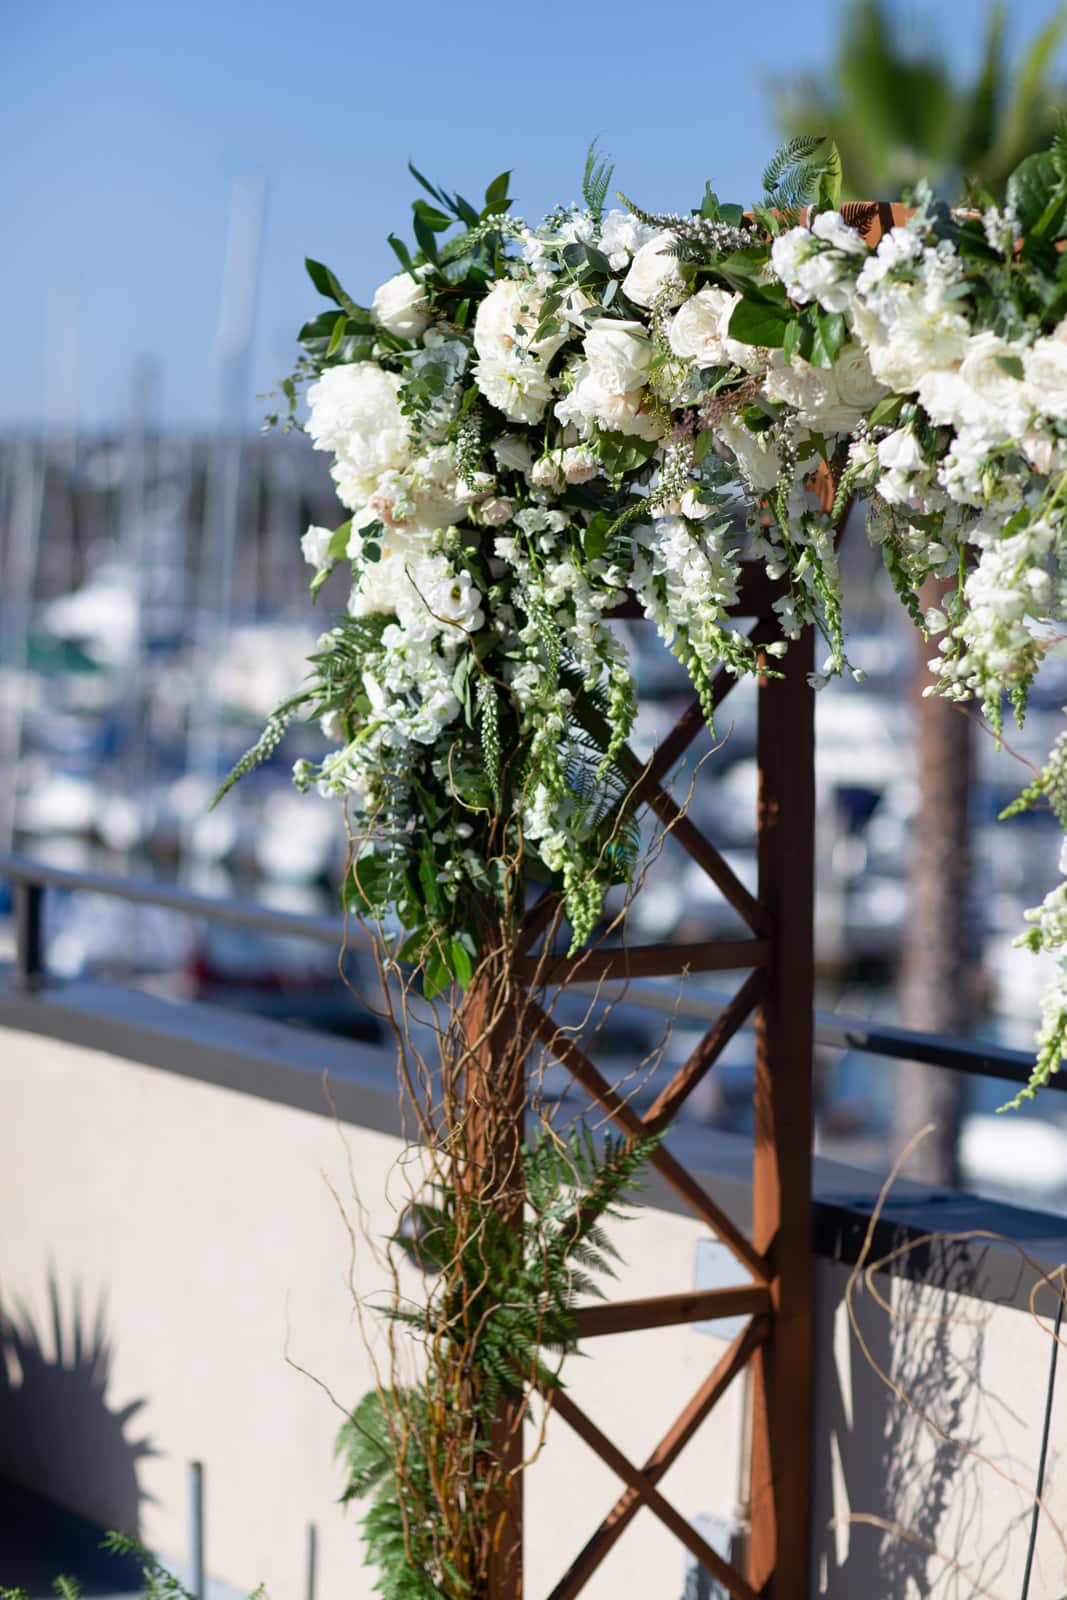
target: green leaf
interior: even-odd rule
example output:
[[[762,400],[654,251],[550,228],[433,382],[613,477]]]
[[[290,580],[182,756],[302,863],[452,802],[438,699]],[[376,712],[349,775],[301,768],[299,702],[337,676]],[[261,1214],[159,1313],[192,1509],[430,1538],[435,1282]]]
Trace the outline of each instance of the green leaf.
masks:
[[[342,888],[342,897],[345,908],[351,911],[377,912],[383,909],[391,903],[398,884],[398,865],[392,858],[380,853],[373,853],[359,858],[354,862]]]
[[[1050,205],[1058,195],[1062,195],[1062,184],[1056,169],[1056,163],[1051,153],[1046,151],[1029,156],[1022,161],[1009,178],[1007,188],[1007,200],[1018,216],[1021,232],[1025,235],[1032,234],[1045,215]]]
[[[744,210],[741,205],[731,203],[721,205],[719,209],[718,220],[731,227],[740,227],[744,219]]]
[[[716,436],[714,430],[706,429],[698,433],[694,446],[693,458],[694,464],[698,465],[702,462],[714,445]]]
[[[305,258],[305,266],[311,280],[318,291],[344,309],[351,317],[365,321],[369,314],[357,305],[346,292],[332,271],[323,264],[310,258]]]
[[[847,337],[847,327],[843,313],[829,313],[817,309],[813,318],[814,329],[810,361],[817,367],[828,368],[832,366]]]
[[[490,182],[485,191],[485,204],[487,208],[497,208],[508,200],[508,193],[511,169],[508,169],[500,174]]]
[[[424,189],[436,200],[443,205],[447,205],[447,197],[440,191],[414,167],[413,163],[409,160],[407,164],[409,172]]]
[[[906,397],[902,395],[889,395],[879,401],[868,415],[867,421],[870,426],[886,425],[896,422],[906,401]]]
[[[426,998],[433,999],[447,990],[451,977],[450,971],[439,945],[436,941],[427,954],[423,971],[423,990]]]
[[[464,988],[468,987],[473,975],[473,963],[469,952],[458,938],[452,938],[449,947],[449,959],[448,963],[454,978]]]
[[[792,318],[787,308],[780,308],[768,302],[747,298],[743,298],[734,309],[728,329],[729,336],[739,342],[753,345],[779,348],[783,346],[787,329]]]
[[[827,153],[820,161],[820,172],[815,203],[819,210],[837,210],[840,204],[842,189],[842,167],[840,154],[836,144],[832,139],[827,141]]]
[[[791,362],[794,355],[800,351],[802,341],[803,327],[800,318],[798,318],[791,321],[788,325],[782,345],[783,353],[787,362]]]
[[[389,233],[388,242],[404,269],[409,272],[413,272],[413,263],[407,247],[396,235]]]
[[[608,532],[611,526],[612,519],[605,511],[599,511],[593,515],[586,527],[583,539],[583,550],[587,559],[593,560],[603,554],[606,544]]]
[[[438,250],[434,230],[420,214],[416,212],[413,219],[413,231],[420,249],[429,261],[436,262],[438,257]]]
[[[334,355],[342,343],[348,318],[346,313],[342,312],[336,318],[325,353],[326,360]]]
[[[995,356],[996,365],[1007,374],[1017,379],[1022,379],[1024,375],[1024,370],[1021,358],[1015,355]]]
[[[434,232],[443,232],[453,225],[453,218],[437,209],[421,199],[413,201],[413,211],[416,216],[421,218]]]
[[[332,560],[339,560],[345,556],[351,535],[352,519],[349,518],[333,531],[328,549],[328,554]]]

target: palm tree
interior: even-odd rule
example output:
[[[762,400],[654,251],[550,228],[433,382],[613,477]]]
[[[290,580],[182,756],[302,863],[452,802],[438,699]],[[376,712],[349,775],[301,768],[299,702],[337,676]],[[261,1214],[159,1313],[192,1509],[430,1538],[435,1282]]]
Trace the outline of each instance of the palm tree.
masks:
[[[1017,65],[1009,69],[1005,47],[1006,7],[1000,2],[990,7],[979,71],[972,82],[960,84],[933,34],[920,22],[906,27],[895,21],[887,0],[853,0],[847,9],[833,63],[827,76],[806,76],[775,88],[777,119],[784,135],[820,131],[834,137],[841,154],[847,198],[896,198],[920,177],[927,177],[949,203],[960,200],[965,178],[975,178],[996,195],[1002,192],[1008,175],[1023,157],[1046,144],[1067,101],[1067,87],[1054,78],[1055,57],[1067,27],[1067,6],[1062,6],[1026,47]]]
[[[1067,6],[1062,6],[1026,47],[1017,66],[1009,72],[1005,52],[1005,7],[998,2],[990,8],[980,68],[972,83],[960,83],[931,32],[897,25],[885,0],[851,0],[830,72],[776,89],[778,122],[784,135],[817,131],[832,135],[840,150],[847,196],[860,199],[894,199],[924,175],[950,204],[962,198],[968,178],[999,196],[1016,163],[1046,143],[1067,100],[1067,87],[1053,78],[1056,53],[1067,26]],[[969,807],[974,758],[971,720],[960,708],[941,698],[921,699],[932,646],[918,638],[913,673],[917,722],[920,810],[912,836],[911,911],[901,962],[901,1004],[906,1025],[925,1031],[963,1035],[972,1028],[979,996],[978,933],[970,907]],[[900,1149],[920,1127],[933,1122],[938,1132],[924,1142],[907,1170],[930,1181],[955,1186],[959,1178],[957,1152],[964,1079],[911,1062],[901,1070],[894,1141]],[[922,596],[924,606],[941,602],[935,583]]]

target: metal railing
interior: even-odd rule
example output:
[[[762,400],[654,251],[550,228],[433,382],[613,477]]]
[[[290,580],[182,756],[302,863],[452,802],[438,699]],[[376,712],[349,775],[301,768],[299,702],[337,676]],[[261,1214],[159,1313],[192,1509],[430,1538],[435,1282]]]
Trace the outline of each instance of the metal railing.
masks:
[[[46,889],[102,895],[128,902],[165,909],[184,916],[246,929],[268,936],[293,937],[339,947],[343,938],[349,950],[370,950],[370,938],[357,926],[339,916],[317,916],[278,910],[249,900],[203,895],[175,886],[99,873],[60,868],[19,855],[0,855],[0,880],[12,885],[15,932],[14,986],[24,993],[39,988],[46,976],[42,909]],[[1034,1064],[1031,1053],[981,1041],[969,1041],[891,1026],[833,1012],[815,1011],[814,1042],[829,1049],[855,1050],[877,1057],[921,1062],[936,1067],[1022,1085],[1028,1081]],[[683,1021],[712,1022],[721,1014],[727,999],[704,992],[678,992],[675,985],[635,980],[624,984],[626,1001],[645,1009],[663,1012]],[[573,985],[574,990],[597,990],[607,996],[618,984]],[[1067,1091],[1067,1073],[1050,1079],[1049,1088]]]

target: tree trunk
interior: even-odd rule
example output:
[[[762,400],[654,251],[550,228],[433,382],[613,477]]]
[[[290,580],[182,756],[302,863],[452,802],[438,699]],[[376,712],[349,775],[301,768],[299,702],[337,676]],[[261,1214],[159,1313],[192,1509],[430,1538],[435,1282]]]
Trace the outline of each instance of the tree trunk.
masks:
[[[978,995],[978,932],[972,906],[969,813],[973,768],[973,722],[965,709],[937,695],[922,699],[922,690],[932,682],[927,663],[936,646],[917,636],[913,683],[917,728],[919,807],[911,838],[910,916],[902,953],[901,996],[904,1025],[912,1029],[960,1036],[971,1032]],[[958,1145],[966,1080],[961,1074],[909,1061],[900,1072],[893,1155],[923,1126],[933,1123],[935,1131],[923,1141],[903,1171],[909,1176],[954,1187],[959,1183]],[[940,605],[947,589],[943,582],[929,579],[920,596],[924,608]]]

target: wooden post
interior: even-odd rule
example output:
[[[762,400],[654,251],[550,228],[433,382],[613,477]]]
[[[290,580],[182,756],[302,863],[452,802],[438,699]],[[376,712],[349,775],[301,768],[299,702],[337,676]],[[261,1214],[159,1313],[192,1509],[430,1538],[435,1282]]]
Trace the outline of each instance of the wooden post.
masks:
[[[521,1228],[524,1199],[522,1155],[526,1104],[526,1053],[517,1031],[513,1004],[500,1004],[501,987],[510,981],[504,959],[494,953],[475,976],[464,1005],[462,1031],[468,1055],[465,1070],[465,1124],[468,1181],[474,1193],[497,1206],[510,1227]],[[490,1455],[495,1468],[508,1476],[487,1509],[492,1543],[484,1570],[474,1575],[477,1600],[523,1600],[522,1545],[522,1403],[517,1400],[501,1404],[490,1431]]]
[[[753,1163],[753,1245],[768,1256],[773,1313],[769,1336],[753,1358],[749,1579],[755,1589],[777,1600],[808,1600],[810,1549],[812,1278],[811,1216],[814,808],[814,697],[807,678],[813,667],[813,631],[810,626],[782,660],[783,678],[760,678],[757,748],[759,769],[758,832],[759,901],[772,921],[773,954],[767,992],[757,1015]]]

